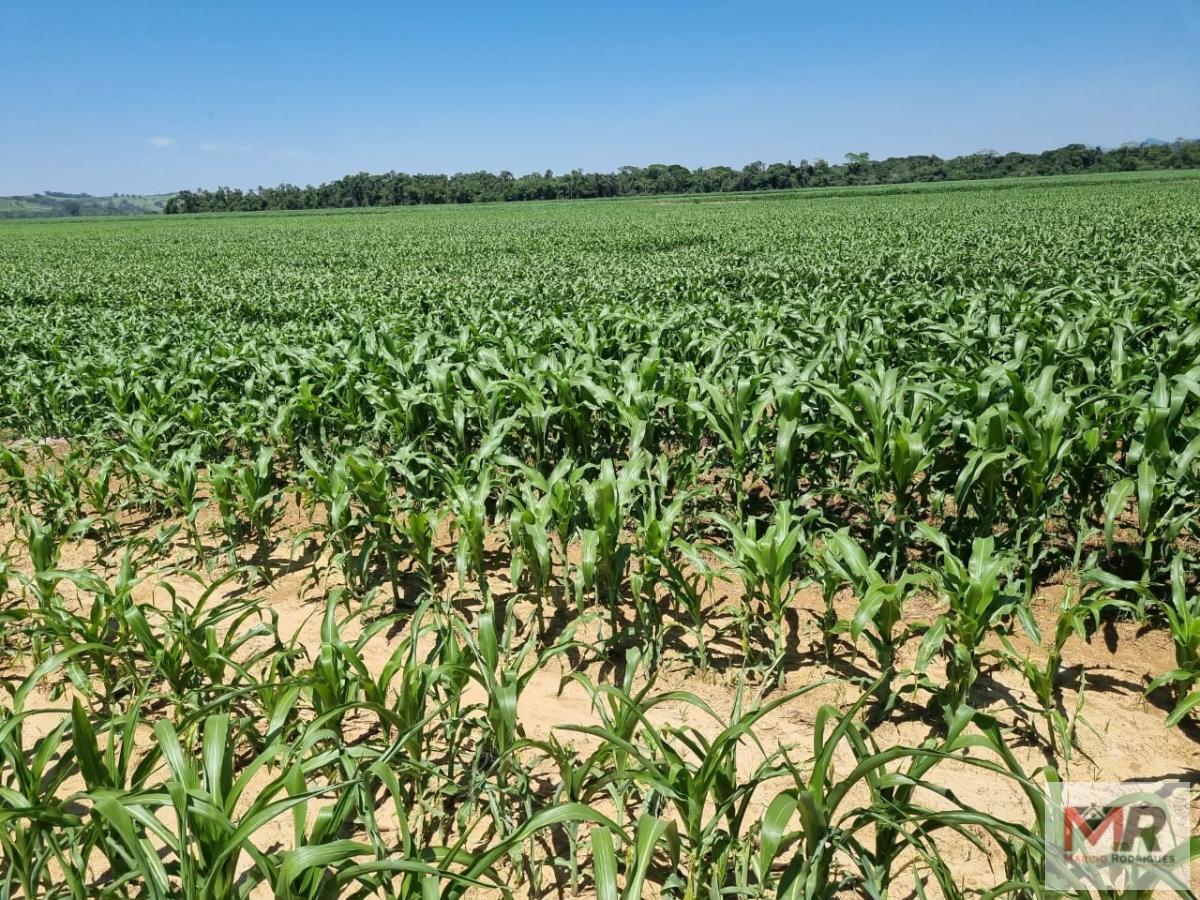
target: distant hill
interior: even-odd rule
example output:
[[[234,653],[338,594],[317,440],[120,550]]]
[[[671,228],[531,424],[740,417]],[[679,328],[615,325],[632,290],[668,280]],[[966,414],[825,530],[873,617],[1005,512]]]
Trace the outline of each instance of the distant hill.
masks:
[[[48,191],[36,194],[0,197],[0,218],[20,218],[133,215],[162,213],[167,203],[175,195],[170,193],[145,195],[139,194],[116,194],[105,196],[95,196],[85,193],[72,193]]]

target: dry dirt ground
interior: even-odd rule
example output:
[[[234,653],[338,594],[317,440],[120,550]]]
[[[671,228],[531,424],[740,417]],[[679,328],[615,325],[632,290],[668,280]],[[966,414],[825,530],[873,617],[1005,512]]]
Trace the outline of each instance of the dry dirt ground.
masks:
[[[1175,667],[1171,642],[1163,631],[1141,631],[1132,623],[1108,622],[1086,642],[1071,637],[1065,649],[1061,686],[1065,710],[1074,710],[1081,682],[1086,689],[1071,758],[1056,760],[1064,776],[1082,780],[1200,779],[1200,728],[1193,722],[1166,727],[1170,698],[1144,695],[1151,678]],[[854,680],[876,674],[865,645],[856,650],[843,635],[833,665],[826,665],[817,620],[824,608],[816,588],[799,592],[790,621],[787,691],[815,682],[823,684],[774,710],[755,726],[762,748],[746,741],[739,756],[739,768],[748,774],[767,753],[785,744],[797,746],[796,761],[810,758],[815,716],[820,705],[849,706],[861,693]],[[306,559],[290,539],[309,523],[290,505],[277,539],[266,550],[247,548],[244,553],[273,574],[269,584],[251,588],[251,596],[277,614],[281,637],[299,635],[301,646],[316,648],[327,590],[338,583],[335,575],[317,573],[326,560],[320,555]],[[562,726],[600,724],[586,689],[568,678],[571,661],[563,655],[535,674],[519,700],[519,719],[528,738],[556,737],[583,750],[590,738]],[[712,738],[728,724],[737,691],[737,669],[700,674],[680,655],[669,653],[657,672],[656,691],[683,689],[698,695],[716,714],[711,717],[684,703],[655,706],[650,718],[658,723],[690,724]],[[986,668],[973,702],[1008,726],[1010,745],[1030,774],[1046,763],[1044,741],[1033,740],[1036,701],[1017,673],[999,666]],[[966,765],[942,764],[936,771],[936,782],[951,788],[964,802],[1003,818],[1028,824],[1031,814],[1026,800],[1014,783]],[[902,705],[873,732],[880,746],[915,745],[938,732],[928,709]],[[960,839],[951,839],[943,849],[963,884],[987,888],[1003,878],[993,858]],[[114,577],[121,554],[101,555],[96,544],[87,539],[67,546],[62,568],[87,567]],[[184,597],[197,597],[203,588],[191,580],[169,575],[147,578],[138,586],[139,599],[166,603],[168,582]],[[51,729],[70,702],[67,697],[52,698],[47,683],[27,705],[47,710],[32,720],[31,739]],[[1064,581],[1039,590],[1033,611],[1044,634],[1053,634],[1056,604],[1068,586]],[[368,643],[365,658],[374,673],[382,668],[404,635],[383,631]],[[292,825],[289,812],[256,836],[262,849],[290,846]],[[717,581],[710,602],[713,622],[720,623],[726,604],[740,596],[737,584]],[[498,598],[513,595],[506,565],[497,567],[490,585]],[[926,622],[937,609],[934,600],[917,598],[907,613]],[[592,660],[579,669],[595,681],[614,679],[608,665]],[[0,673],[11,678],[28,669],[25,661],[0,654]],[[460,592],[452,574],[444,588],[467,606],[476,602],[470,591]],[[849,593],[838,596],[838,614],[848,618],[855,608]],[[570,894],[547,872],[545,896]],[[713,644],[714,656],[736,652],[736,640]],[[759,815],[774,792],[768,784],[750,815]],[[182,561],[191,553],[181,536],[172,551]],[[224,595],[247,589],[233,580],[219,588]],[[8,523],[0,527],[0,547],[13,536]],[[199,520],[202,528],[216,525],[207,509]],[[836,764],[848,770],[852,757],[840,753]],[[448,556],[453,552],[445,533],[439,543]],[[16,566],[22,565],[19,544],[12,545]],[[494,536],[490,549],[503,549],[503,538]],[[144,522],[129,520],[128,529],[147,528]],[[907,647],[910,662],[916,641]]]

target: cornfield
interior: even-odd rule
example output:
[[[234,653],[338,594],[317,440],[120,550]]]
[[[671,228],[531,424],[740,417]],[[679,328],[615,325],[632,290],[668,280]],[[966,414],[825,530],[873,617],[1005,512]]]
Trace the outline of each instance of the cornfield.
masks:
[[[1045,897],[1045,799],[1063,779],[1175,775],[1200,768],[1200,177],[1170,172],[1150,178],[1033,181],[1015,186],[706,201],[627,201],[0,225],[0,898],[616,898]],[[1074,897],[1119,895],[1081,880]]]

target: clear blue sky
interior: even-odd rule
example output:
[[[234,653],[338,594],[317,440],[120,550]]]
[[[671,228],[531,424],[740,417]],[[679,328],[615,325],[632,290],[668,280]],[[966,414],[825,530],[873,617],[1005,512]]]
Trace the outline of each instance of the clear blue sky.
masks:
[[[830,2],[530,3],[278,2],[0,0],[0,194],[55,190],[101,193],[323,181],[354,171],[611,170],[622,164],[678,162],[691,166],[823,157],[839,162],[847,151],[868,151],[873,157],[929,151],[948,156],[983,148],[1041,150],[1076,141],[1106,145],[1147,138],[1200,137],[1200,0],[1053,2]]]

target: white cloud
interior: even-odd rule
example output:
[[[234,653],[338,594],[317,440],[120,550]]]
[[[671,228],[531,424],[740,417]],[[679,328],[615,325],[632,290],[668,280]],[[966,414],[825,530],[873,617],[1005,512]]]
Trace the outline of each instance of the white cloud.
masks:
[[[202,142],[197,145],[200,150],[204,152],[220,153],[229,152],[246,152],[250,151],[254,148],[249,145],[239,143],[223,142]]]
[[[174,138],[163,136],[155,136],[147,139],[147,143],[158,148],[165,148],[173,146],[176,142]]]

